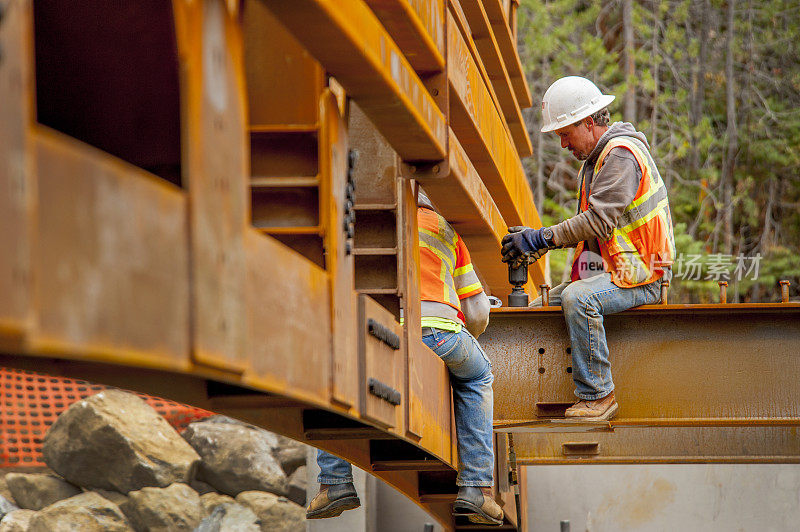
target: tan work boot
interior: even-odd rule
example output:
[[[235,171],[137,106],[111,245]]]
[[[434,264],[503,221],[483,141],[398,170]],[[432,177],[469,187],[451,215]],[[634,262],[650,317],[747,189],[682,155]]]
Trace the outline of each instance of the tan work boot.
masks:
[[[306,519],[319,519],[335,517],[339,516],[344,511],[357,508],[361,505],[354,486],[351,482],[342,484],[326,485],[320,485],[320,491],[309,504],[307,510]]]
[[[609,395],[597,400],[582,400],[566,410],[565,414],[566,418],[575,421],[606,421],[612,419],[616,414],[618,410],[618,405],[615,399],[613,390]]]
[[[495,525],[503,525],[504,512],[491,496],[491,488],[471,487],[460,487],[453,509],[453,515],[458,516],[467,516],[469,520],[473,523]]]

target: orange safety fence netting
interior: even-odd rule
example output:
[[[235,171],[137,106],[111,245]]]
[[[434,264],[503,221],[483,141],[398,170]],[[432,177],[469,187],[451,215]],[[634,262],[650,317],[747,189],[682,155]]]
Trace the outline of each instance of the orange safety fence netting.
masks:
[[[57,377],[8,368],[0,368],[0,467],[39,467],[45,465],[42,456],[42,443],[49,426],[53,424],[58,416],[72,404],[111,387],[63,377]],[[202,409],[132,391],[137,394],[168,421],[176,430],[181,431],[190,423],[209,417],[214,413]]]

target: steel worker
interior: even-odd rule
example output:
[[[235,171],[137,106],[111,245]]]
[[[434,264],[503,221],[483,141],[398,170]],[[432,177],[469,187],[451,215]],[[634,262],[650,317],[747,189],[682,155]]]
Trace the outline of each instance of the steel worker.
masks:
[[[527,253],[576,245],[570,280],[550,290],[550,305],[562,305],[571,341],[572,373],[579,401],[565,412],[567,417],[595,421],[609,420],[618,412],[602,316],[645,304],[659,302],[662,281],[671,277],[670,266],[675,255],[673,231],[667,191],[649,149],[646,137],[629,123],[610,123],[608,107],[615,97],[603,94],[589,79],[572,76],[559,79],[550,86],[542,100],[543,133],[554,131],[560,138],[562,146],[583,162],[578,176],[579,192],[579,213],[556,225],[542,228],[512,227],[503,239],[503,262],[516,261]],[[541,305],[539,298],[530,305]]]
[[[502,525],[504,513],[492,496],[494,458],[492,439],[493,401],[491,364],[475,338],[485,330],[489,317],[489,301],[473,268],[469,253],[463,241],[446,220],[437,213],[424,193],[420,191],[418,203],[418,231],[419,235],[422,326],[422,341],[445,362],[450,372],[453,394],[458,453],[458,493],[454,506],[454,515],[465,515],[474,523]],[[360,502],[353,484],[352,470],[349,462],[320,450],[318,456],[320,491],[307,508],[307,518],[314,519],[337,516],[346,510],[358,507]]]

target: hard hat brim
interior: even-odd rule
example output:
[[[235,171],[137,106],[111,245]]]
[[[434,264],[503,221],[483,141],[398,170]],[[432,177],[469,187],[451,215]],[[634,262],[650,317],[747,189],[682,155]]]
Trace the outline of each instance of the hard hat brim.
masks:
[[[585,118],[610,105],[616,97],[612,95],[601,95],[598,101],[579,110],[568,115],[562,115],[558,117],[553,121],[543,126],[540,131],[543,133],[551,132],[575,123]]]

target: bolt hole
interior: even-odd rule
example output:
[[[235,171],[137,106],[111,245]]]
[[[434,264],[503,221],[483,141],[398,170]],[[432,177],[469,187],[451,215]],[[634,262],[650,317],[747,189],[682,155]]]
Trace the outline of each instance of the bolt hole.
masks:
[[[540,374],[544,374],[546,370],[545,369],[544,367],[539,367],[538,371],[539,371]]]
[[[566,349],[566,353],[569,354],[571,354],[572,350],[571,352],[571,347],[567,347]]]
[[[545,353],[545,349],[543,348],[539,348],[538,351],[539,354],[543,354]]]
[[[572,372],[572,367],[567,367],[566,370],[567,373],[571,374]]]

